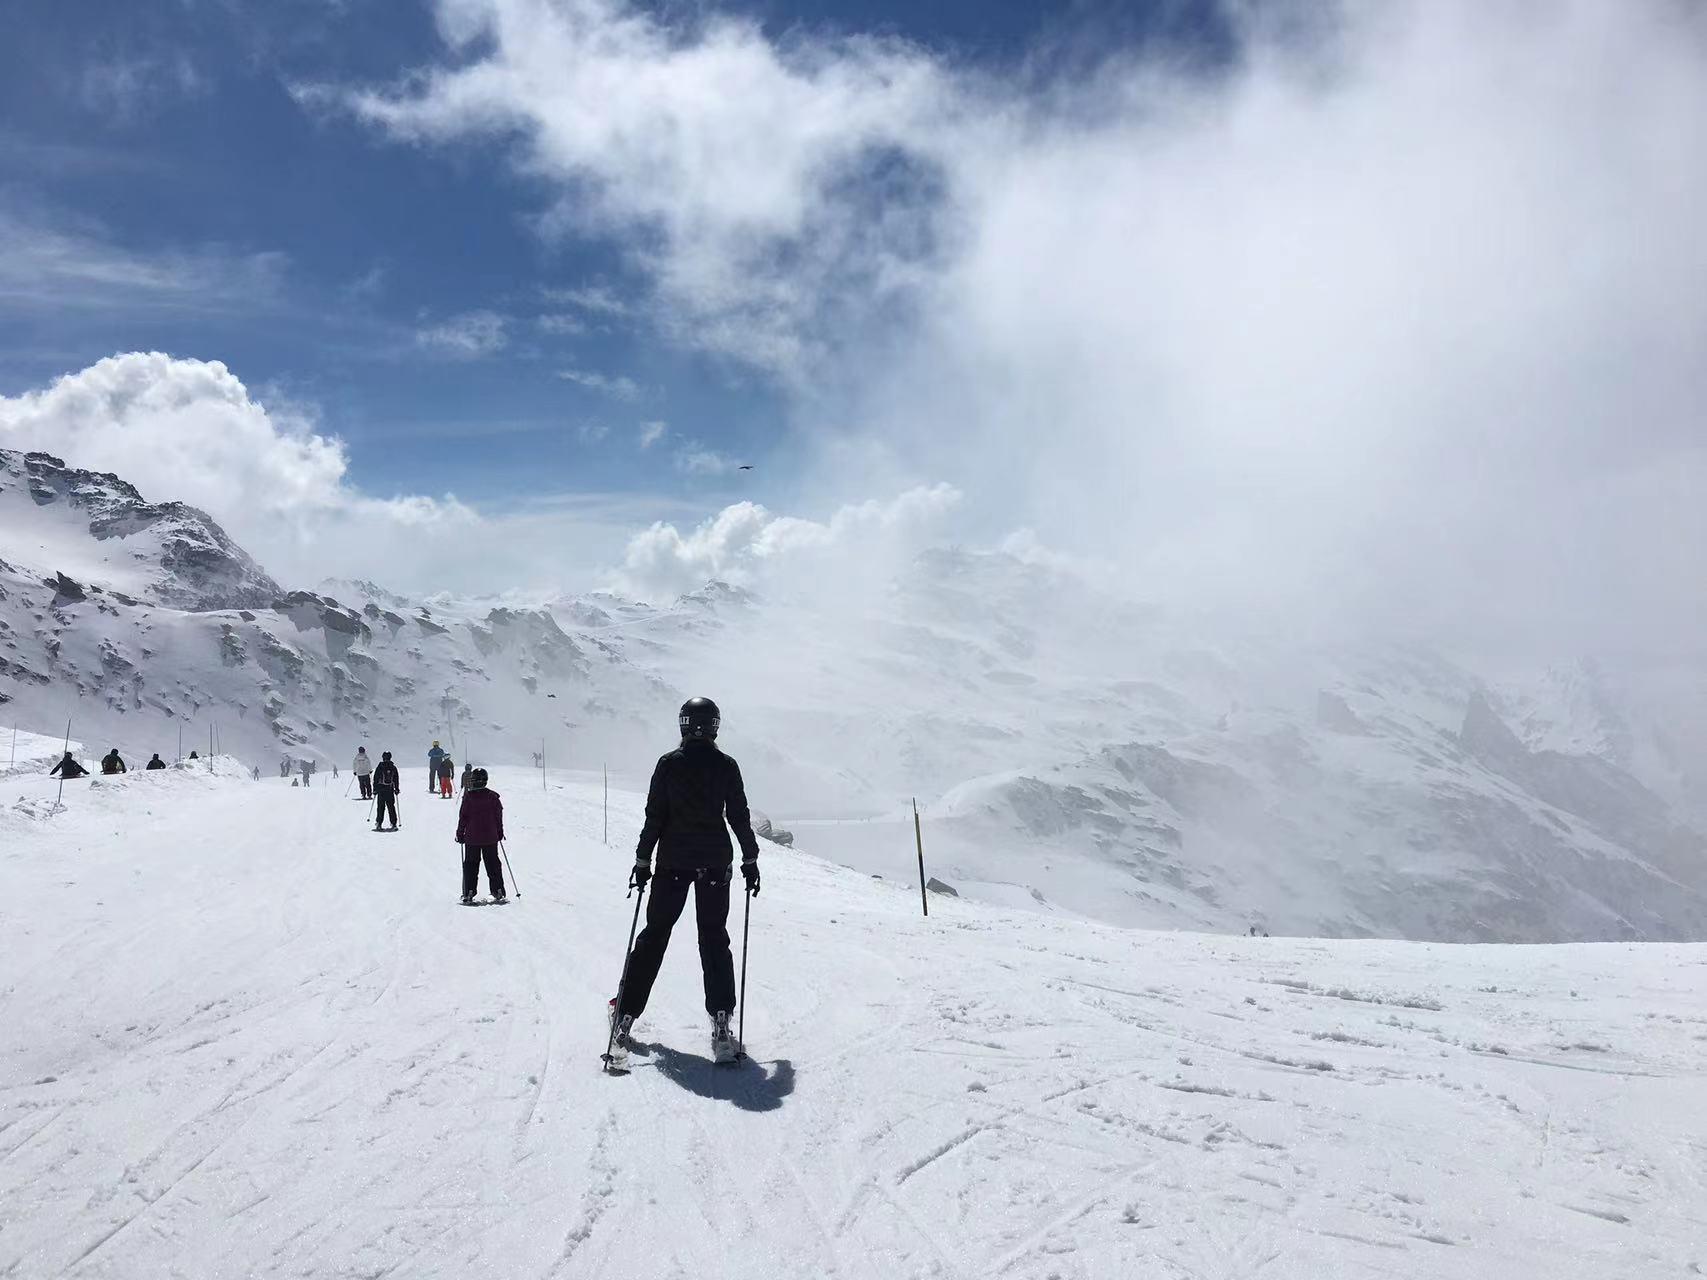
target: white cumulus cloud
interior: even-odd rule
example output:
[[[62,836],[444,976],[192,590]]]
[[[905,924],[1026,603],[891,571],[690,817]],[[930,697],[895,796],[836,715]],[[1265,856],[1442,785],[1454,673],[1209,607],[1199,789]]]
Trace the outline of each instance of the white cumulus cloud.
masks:
[[[915,488],[887,501],[873,500],[842,506],[826,522],[775,514],[755,502],[734,503],[685,534],[673,523],[657,522],[630,541],[618,580],[625,589],[646,600],[670,599],[714,579],[739,584],[822,582],[826,568],[835,565],[838,581],[850,583],[872,571],[881,577],[903,556],[941,534],[944,521],[963,501],[960,492],[947,484]]]
[[[315,569],[358,559],[383,562],[424,530],[465,528],[477,521],[474,513],[453,498],[372,497],[352,485],[347,451],[341,440],[318,433],[310,415],[289,407],[271,413],[224,364],[151,353],[131,353],[106,358],[41,390],[0,399],[0,448],[47,451],[78,467],[116,473],[153,501],[180,500],[205,510],[275,573],[309,582],[324,576]]]

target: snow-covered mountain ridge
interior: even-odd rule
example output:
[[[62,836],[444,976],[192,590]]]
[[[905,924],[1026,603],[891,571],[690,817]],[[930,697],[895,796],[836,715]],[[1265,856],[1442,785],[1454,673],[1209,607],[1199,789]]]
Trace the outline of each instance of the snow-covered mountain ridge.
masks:
[[[913,856],[908,797],[922,800],[931,872],[976,898],[1133,924],[1478,940],[1707,938],[1707,820],[1700,809],[1707,666],[1583,664],[1489,677],[1415,646],[1304,643],[1120,600],[1058,570],[994,553],[942,550],[923,554],[884,594],[836,601],[714,583],[660,608],[606,592],[515,600],[412,599],[365,580],[324,581],[319,592],[284,591],[199,512],[150,504],[121,480],[71,471],[44,455],[0,455],[9,484],[0,497],[0,716],[51,736],[72,716],[78,737],[142,757],[209,740],[273,773],[280,755],[343,762],[361,741],[412,763],[438,737],[459,761],[524,764],[542,749],[549,763],[642,775],[669,739],[675,707],[689,693],[712,692],[725,707],[725,740],[742,761],[754,803],[831,855],[874,874],[899,875]],[[198,548],[197,575],[182,573],[188,544]]]

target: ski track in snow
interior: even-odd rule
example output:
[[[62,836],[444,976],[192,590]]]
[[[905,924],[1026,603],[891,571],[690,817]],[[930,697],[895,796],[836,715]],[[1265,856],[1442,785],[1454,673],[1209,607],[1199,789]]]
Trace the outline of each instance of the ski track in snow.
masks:
[[[422,798],[419,772],[405,775],[403,834],[377,841],[341,791],[177,770],[66,789],[66,811],[42,820],[43,781],[12,777],[26,803],[0,814],[0,937],[0,1277],[596,1277],[1114,1277],[1667,1277],[1707,1271],[1707,946],[1481,947],[1133,932],[941,899],[921,921],[915,892],[767,845],[765,890],[753,907],[746,1064],[718,1070],[710,1059],[690,913],[678,931],[626,1077],[600,1074],[604,1001],[614,988],[633,904],[621,895],[639,797],[613,795],[613,847],[599,845],[599,785],[560,775],[550,791],[503,786],[521,897],[499,911],[460,908],[452,803]]]

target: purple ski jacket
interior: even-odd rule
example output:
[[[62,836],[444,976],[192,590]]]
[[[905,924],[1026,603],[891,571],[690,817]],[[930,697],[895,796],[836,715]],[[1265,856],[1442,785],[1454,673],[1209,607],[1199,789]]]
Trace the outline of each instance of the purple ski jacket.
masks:
[[[505,839],[500,794],[488,788],[474,788],[465,792],[462,798],[455,839],[459,843],[479,846],[494,845]]]

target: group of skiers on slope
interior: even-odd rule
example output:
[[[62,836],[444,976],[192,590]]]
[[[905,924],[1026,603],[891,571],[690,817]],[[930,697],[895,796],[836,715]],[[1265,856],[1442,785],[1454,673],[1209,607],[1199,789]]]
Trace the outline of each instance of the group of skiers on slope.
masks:
[[[49,770],[49,776],[58,776],[68,780],[88,775],[89,771],[75,759],[73,753],[67,749],[62,758]],[[100,761],[101,773],[106,777],[128,772],[128,767],[115,746]],[[164,770],[167,766],[156,751],[145,766],[145,771]],[[190,758],[197,758],[193,752]]]
[[[719,1063],[735,1062],[744,1052],[731,1026],[738,996],[728,926],[735,866],[731,828],[742,853],[740,868],[747,895],[760,892],[757,841],[738,763],[715,745],[721,722],[719,707],[707,698],[692,698],[678,712],[679,745],[658,760],[649,785],[644,821],[628,883],[631,890],[652,894],[645,905],[646,920],[626,958],[617,994],[608,1002],[609,1066],[624,1069],[633,1046],[633,1026],[646,1008],[674,928],[692,895],[706,1011],[710,1019],[713,1057]],[[505,839],[502,801],[484,769],[465,767],[455,840],[463,847],[462,903],[474,903],[482,863],[495,905],[508,902],[499,844]],[[399,774],[389,752],[373,767],[362,748],[353,767],[367,795],[370,775],[381,818],[389,811],[395,830]],[[439,794],[449,796],[455,766],[436,740],[428,754],[430,791],[436,778]]]
[[[674,928],[693,895],[706,1012],[711,1019],[713,1057],[719,1063],[735,1062],[744,1052],[731,1027],[737,996],[733,958],[727,926],[734,874],[732,830],[742,852],[740,867],[747,895],[759,893],[758,847],[739,764],[715,745],[722,718],[715,702],[698,696],[683,704],[678,715],[681,744],[658,760],[649,785],[644,822],[627,884],[645,898],[646,922],[626,958],[617,994],[608,1004],[609,1065],[621,1069],[629,1059],[634,1024],[646,1008]],[[462,902],[473,903],[483,863],[494,903],[508,902],[499,846],[505,838],[501,795],[490,787],[486,769],[465,767],[455,840],[463,847]],[[375,800],[375,830],[398,830],[397,800],[401,776],[389,750],[374,764],[363,746],[351,766],[363,798]],[[451,760],[436,741],[429,753],[429,782],[438,781],[438,793],[449,797],[455,773]],[[68,751],[51,772],[70,778],[88,773]],[[126,771],[116,747],[101,763],[105,774]],[[157,753],[146,768],[166,768]]]
[[[444,798],[453,798],[453,785],[456,781],[455,765],[448,752],[444,750],[436,739],[428,753],[428,794],[437,794]],[[475,771],[471,765],[465,763],[461,780],[461,790],[467,792]]]

